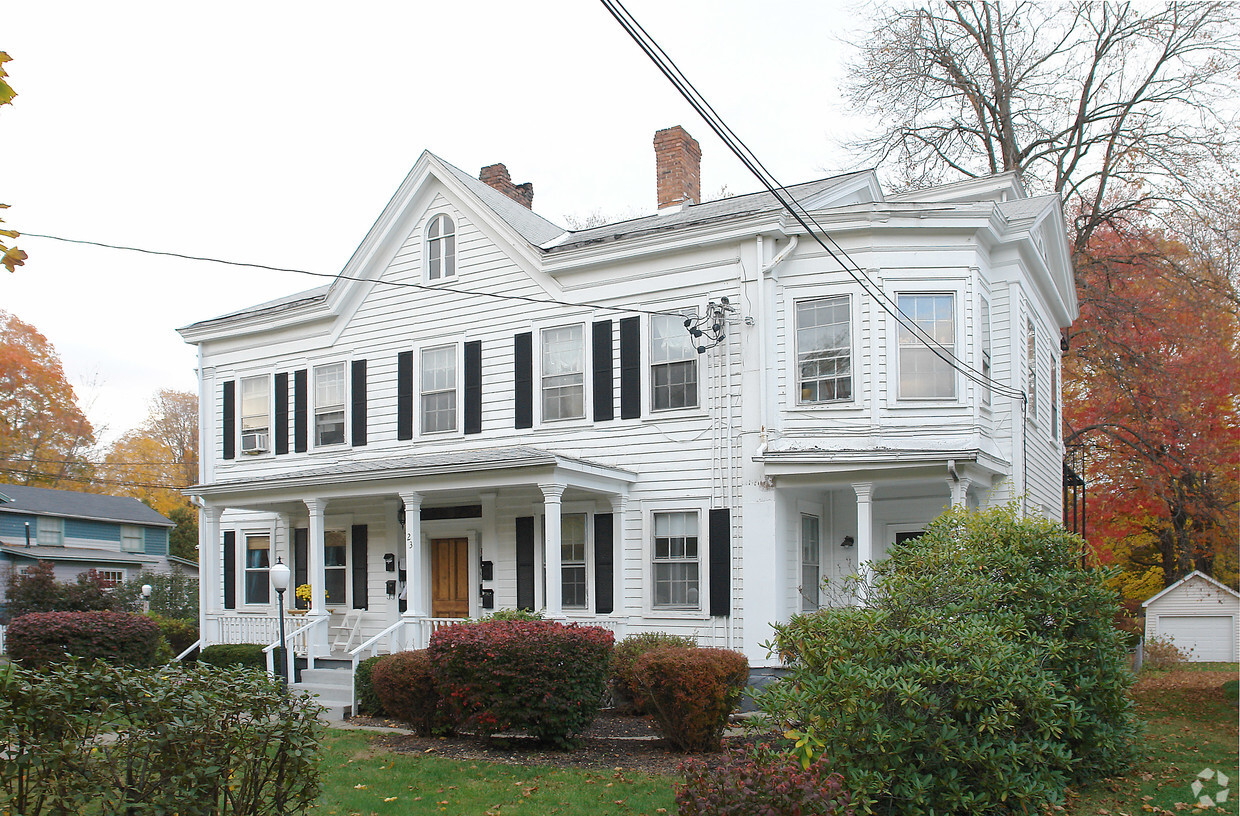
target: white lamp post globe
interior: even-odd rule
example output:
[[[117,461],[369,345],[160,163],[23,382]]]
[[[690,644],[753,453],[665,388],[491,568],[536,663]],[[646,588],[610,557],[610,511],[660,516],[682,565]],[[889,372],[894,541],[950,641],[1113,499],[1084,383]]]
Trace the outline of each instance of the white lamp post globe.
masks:
[[[279,562],[270,568],[270,577],[271,583],[276,592],[281,594],[288,589],[290,582],[291,572],[288,566],[282,563]]]
[[[152,586],[149,584],[144,584],[141,588],[141,594],[143,598],[148,599],[151,597],[152,591]]]

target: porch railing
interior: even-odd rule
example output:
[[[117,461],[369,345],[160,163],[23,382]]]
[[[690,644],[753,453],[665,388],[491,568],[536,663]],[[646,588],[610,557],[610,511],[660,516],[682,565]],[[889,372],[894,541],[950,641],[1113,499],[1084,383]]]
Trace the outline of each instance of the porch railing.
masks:
[[[313,669],[315,665],[314,649],[308,648],[308,644],[314,637],[313,629],[320,626],[327,627],[330,619],[326,617],[315,617],[309,618],[297,617],[292,619],[295,623],[291,624],[286,620],[283,654],[285,658],[285,676],[291,684],[295,675],[294,668],[294,654],[303,654],[307,662],[307,668]],[[274,652],[282,643],[277,632],[273,641],[264,647],[268,673],[275,675]]]

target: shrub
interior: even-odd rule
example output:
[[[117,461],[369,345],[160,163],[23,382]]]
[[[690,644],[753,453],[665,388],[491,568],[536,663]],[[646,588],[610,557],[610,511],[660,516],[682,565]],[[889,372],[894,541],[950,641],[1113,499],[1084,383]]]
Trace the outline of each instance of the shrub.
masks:
[[[633,674],[637,689],[644,695],[663,734],[679,752],[708,752],[720,750],[722,735],[748,681],[748,661],[742,653],[722,649],[667,646],[643,653],[634,661]]]
[[[120,669],[96,660],[93,664],[74,662],[54,666],[45,674],[16,669],[0,676],[0,732],[5,734],[6,756],[0,767],[0,812],[37,816],[62,813],[177,813],[187,816],[305,813],[318,797],[318,743],[322,730],[317,715],[319,707],[302,695],[291,694],[266,675],[247,671],[170,666],[155,670]]]
[[[446,703],[440,693],[434,667],[426,650],[398,652],[386,657],[374,667],[372,674],[374,690],[386,714],[411,725],[420,736],[451,733],[453,722]]]
[[[522,609],[501,609],[482,617],[480,621],[541,621],[545,619],[541,613]]]
[[[164,639],[167,643],[173,657],[182,653],[197,641],[199,636],[197,621],[192,622],[164,617],[155,613],[146,616],[157,624]]]
[[[6,598],[3,623],[31,613],[46,612],[119,611],[121,606],[106,584],[95,570],[81,573],[74,582],[60,582],[55,579],[53,563],[46,561],[40,561],[23,572],[10,571],[6,578]]]
[[[433,634],[427,651],[434,664],[456,721],[470,725],[485,739],[499,732],[520,729],[541,741],[562,748],[570,747],[595,718],[606,686],[607,668],[613,640],[611,632],[595,627],[567,626],[552,622],[492,621],[444,627]]]
[[[387,659],[388,655],[376,655],[359,662],[355,671],[354,678],[355,686],[354,693],[358,714],[363,715],[379,716],[385,713],[382,702],[374,690],[372,674],[374,669],[378,664]]]
[[[693,647],[697,645],[693,638],[673,635],[661,632],[646,632],[629,636],[615,646],[612,654],[611,671],[611,686],[613,706],[624,713],[648,714],[653,713],[646,708],[645,701],[637,691],[632,671],[633,661],[640,655],[657,648],[668,646]]]
[[[1151,669],[1169,669],[1189,660],[1191,656],[1191,649],[1185,650],[1176,646],[1172,640],[1164,636],[1155,636],[1147,640],[1143,646],[1142,659],[1143,667]]]
[[[256,668],[265,670],[267,666],[266,655],[263,651],[265,644],[213,644],[202,649],[198,658],[198,662],[217,667],[223,668],[239,666],[252,669]]]
[[[804,816],[850,816],[854,813],[848,792],[842,787],[842,776],[831,773],[823,761],[813,762],[806,769],[790,757],[759,751],[757,755],[729,749],[725,762],[717,765],[685,764],[681,769],[686,781],[675,788],[679,816],[767,816],[771,814],[800,814]]]
[[[1136,728],[1126,691],[1131,681],[1121,634],[1112,624],[1118,604],[1101,571],[1080,568],[1081,541],[1053,522],[1019,518],[1012,507],[980,512],[952,511],[935,520],[922,537],[893,549],[887,560],[875,566],[866,606],[803,615],[777,627],[774,647],[790,665],[787,677],[757,695],[760,707],[797,742],[792,750],[804,763],[821,758],[841,772],[860,805],[882,814],[1031,812],[1059,799],[1067,782],[1121,770],[1132,756]]]
[[[52,612],[27,614],[13,620],[8,629],[6,637],[9,656],[27,668],[42,668],[72,657],[88,660],[99,659],[120,665],[147,667],[155,665],[160,636],[159,626],[144,616],[120,612],[96,611],[92,612]]]
[[[168,618],[181,620],[197,624],[199,617],[199,598],[198,579],[179,572],[159,574],[144,570],[138,577],[118,585],[113,591],[118,607],[126,611],[142,611],[144,607],[141,586],[150,584],[152,591],[149,600],[149,612]]]

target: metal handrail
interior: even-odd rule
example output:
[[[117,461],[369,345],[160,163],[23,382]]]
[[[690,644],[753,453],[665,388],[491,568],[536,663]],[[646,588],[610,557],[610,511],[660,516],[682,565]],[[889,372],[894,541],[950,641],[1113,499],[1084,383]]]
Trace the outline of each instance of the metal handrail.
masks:
[[[402,617],[377,634],[373,636],[349,652],[351,660],[351,669],[354,680],[351,686],[351,711],[356,712],[357,701],[356,696],[356,671],[361,659],[360,654],[370,648],[373,657],[377,652],[377,644],[381,639],[394,633],[407,625],[407,621]]]
[[[329,621],[329,616],[311,618],[307,623],[287,634],[284,639],[284,653],[286,665],[285,669],[287,678],[291,682],[294,675],[294,662],[292,653],[288,644],[297,636]],[[264,647],[262,651],[266,656],[267,669],[274,677],[274,649],[282,644],[278,636],[275,641]],[[313,648],[306,648],[307,668],[313,669],[315,657]]]
[[[200,648],[202,640],[201,639],[197,640],[181,653],[174,658],[174,662],[181,662],[191,653],[196,649]]]

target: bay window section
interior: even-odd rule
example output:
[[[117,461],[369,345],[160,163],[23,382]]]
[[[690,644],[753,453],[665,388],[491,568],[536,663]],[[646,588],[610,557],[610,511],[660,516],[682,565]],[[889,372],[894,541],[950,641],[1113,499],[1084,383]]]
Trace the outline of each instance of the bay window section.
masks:
[[[700,609],[700,571],[698,537],[698,514],[694,512],[661,512],[653,514],[653,567],[654,589],[653,605],[657,608],[680,609]]]
[[[241,383],[241,449],[243,453],[252,454],[260,453],[268,450],[268,439],[270,424],[270,390],[268,376],[242,378]]]
[[[685,315],[653,315],[650,322],[651,330],[651,377],[652,411],[694,407],[698,406],[698,354],[685,325]]]
[[[543,330],[541,334],[542,416],[543,421],[579,418],[585,416],[585,351],[583,326],[579,324]]]
[[[245,535],[246,546],[244,556],[244,591],[246,604],[265,604],[270,602],[270,584],[269,580],[270,558],[270,535]]]
[[[956,381],[955,370],[949,361],[955,357],[955,319],[954,294],[899,294],[898,307],[905,320],[901,321],[898,331],[898,377],[899,399],[951,399],[956,397]],[[905,323],[914,324],[920,331],[916,332]]]
[[[343,444],[345,440],[345,414],[346,390],[345,367],[344,362],[315,367],[315,446]]]
[[[814,404],[852,400],[851,341],[850,303],[847,295],[796,302],[796,349],[798,372],[799,400],[800,404]]]
[[[587,569],[586,518],[585,514],[570,514],[562,516],[561,531],[562,607],[566,608],[587,608]]]
[[[421,356],[421,432],[426,433],[453,431],[457,428],[457,401],[456,346],[448,345],[423,350]]]

